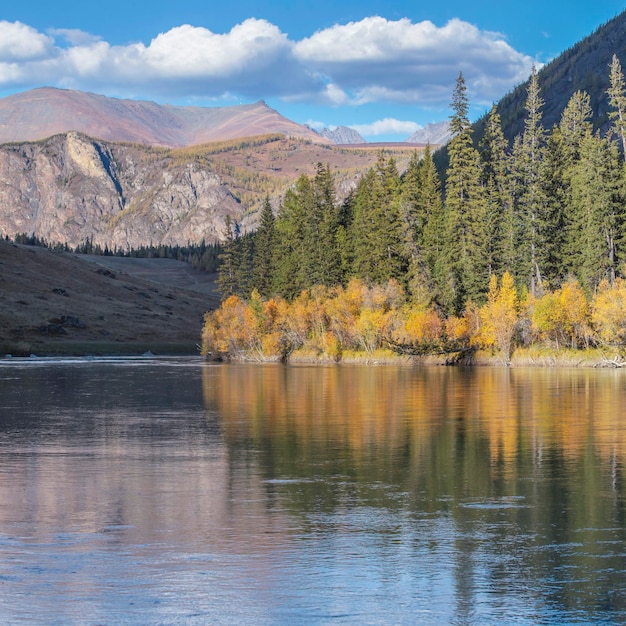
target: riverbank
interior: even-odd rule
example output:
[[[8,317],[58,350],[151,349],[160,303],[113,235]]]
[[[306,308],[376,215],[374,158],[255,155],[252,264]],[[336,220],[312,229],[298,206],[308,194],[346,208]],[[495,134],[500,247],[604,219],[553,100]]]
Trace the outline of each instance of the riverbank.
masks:
[[[520,348],[514,351],[508,365],[502,356],[496,353],[481,351],[472,352],[471,356],[456,361],[453,354],[414,356],[397,354],[389,350],[379,350],[372,353],[354,352],[344,353],[339,361],[326,355],[319,355],[307,350],[298,350],[289,355],[288,362],[295,365],[349,365],[353,364],[362,365],[443,366],[457,365],[477,367],[503,367],[518,368],[523,367],[564,368],[626,367],[626,361],[613,350],[603,349],[574,350],[568,349],[557,350],[540,346]],[[275,362],[280,359],[264,358],[250,354],[243,354],[229,359],[235,362]]]

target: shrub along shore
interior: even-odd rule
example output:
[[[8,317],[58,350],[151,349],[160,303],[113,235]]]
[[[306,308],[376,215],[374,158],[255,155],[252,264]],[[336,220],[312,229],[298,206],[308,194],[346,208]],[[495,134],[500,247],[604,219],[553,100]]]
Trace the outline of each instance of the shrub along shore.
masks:
[[[392,279],[385,284],[370,286],[355,278],[345,287],[316,287],[304,290],[291,302],[281,298],[264,299],[255,290],[249,300],[230,295],[217,310],[206,313],[202,337],[202,353],[205,357],[220,360],[313,362],[412,363],[568,366],[623,366],[623,346],[626,340],[626,280],[617,279],[612,286],[606,281],[589,300],[576,280],[571,279],[559,289],[537,298],[527,293],[520,297],[511,276],[506,272],[500,281],[492,276],[486,303],[481,306],[468,305],[461,316],[444,316],[433,306],[421,306],[408,300],[401,284]]]

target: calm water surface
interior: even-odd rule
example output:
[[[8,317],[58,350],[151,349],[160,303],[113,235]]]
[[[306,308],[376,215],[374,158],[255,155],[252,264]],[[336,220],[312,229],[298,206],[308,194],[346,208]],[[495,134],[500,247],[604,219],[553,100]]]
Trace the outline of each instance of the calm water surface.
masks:
[[[226,365],[208,365],[197,359],[149,359],[125,360],[0,360],[0,622],[70,624],[537,624],[626,623],[626,510],[624,464],[626,452],[626,375],[624,371]]]

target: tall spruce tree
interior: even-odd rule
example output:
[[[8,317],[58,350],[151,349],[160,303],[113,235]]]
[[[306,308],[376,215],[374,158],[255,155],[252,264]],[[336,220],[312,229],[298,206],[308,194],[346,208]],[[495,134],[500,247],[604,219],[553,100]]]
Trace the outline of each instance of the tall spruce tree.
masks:
[[[513,201],[506,140],[503,133],[500,116],[495,104],[489,113],[481,145],[482,173],[485,192],[488,266],[489,272],[501,275],[505,270],[513,275],[515,266],[515,223],[513,213]]]
[[[311,276],[313,284],[320,284],[331,286],[341,282],[342,276],[341,259],[337,239],[337,233],[340,223],[340,212],[337,204],[334,180],[328,164],[324,165],[318,162],[316,175],[313,181],[314,205],[314,210],[310,217],[309,224],[313,238],[309,244],[314,252],[314,262],[311,268]]]
[[[227,215],[225,219],[225,239],[222,251],[219,257],[219,262],[217,284],[222,300],[238,293],[239,287],[237,280],[240,253],[239,246],[237,225],[233,223],[231,216]]]
[[[255,234],[255,249],[253,279],[253,285],[263,297],[269,297],[272,293],[272,277],[274,273],[275,230],[275,216],[270,201],[269,196],[266,196],[261,213],[259,226]]]
[[[457,79],[451,105],[450,130],[453,136],[448,145],[449,165],[447,171],[443,231],[444,235],[441,258],[438,262],[434,277],[438,288],[440,302],[448,312],[460,312],[466,300],[480,301],[487,291],[489,272],[488,261],[485,248],[488,244],[485,221],[486,206],[481,179],[480,157],[472,142],[471,126],[468,117],[469,105],[464,78],[461,72]]]
[[[364,280],[375,283],[381,283],[393,278],[401,278],[406,270],[407,261],[404,255],[402,228],[400,217],[400,179],[394,159],[388,157],[381,151],[375,167],[370,169],[361,179],[356,191],[354,205],[354,215],[349,235],[353,241],[353,274]]]
[[[540,219],[544,199],[542,193],[541,166],[545,141],[545,131],[541,123],[543,102],[540,93],[536,70],[534,66],[529,82],[525,106],[526,114],[523,133],[520,140],[514,144],[513,159],[514,180],[514,197],[517,222],[520,226],[518,241],[520,252],[520,266],[518,271],[523,278],[532,295],[540,295],[543,291],[543,274],[540,262],[542,252],[540,248]]]
[[[620,62],[616,54],[614,54],[610,66],[609,87],[607,91],[609,102],[613,110],[609,112],[609,116],[613,121],[613,129],[621,141],[623,154],[626,154],[626,96],[624,76],[622,70]]]
[[[622,260],[622,245],[625,219],[624,202],[624,172],[615,143],[588,132],[580,145],[580,160],[575,164],[572,175],[572,208],[568,230],[570,267],[588,293],[594,292],[603,278],[607,278],[610,282],[614,282],[619,264]]]
[[[401,214],[404,238],[405,254],[408,260],[407,274],[406,278],[410,293],[415,301],[425,305],[429,304],[433,295],[433,287],[425,247],[425,233],[429,217],[432,190],[431,172],[425,173],[425,167],[429,169],[434,167],[430,150],[430,146],[427,146],[421,161],[415,151],[411,157],[407,169],[402,177],[401,192]]]
[[[311,182],[308,176],[302,175],[293,187],[288,190],[280,207],[275,224],[274,269],[272,284],[272,291],[288,299],[294,297],[311,284],[309,273],[311,262],[310,251],[307,246],[310,239],[310,228],[308,222],[307,213],[312,212],[313,200],[313,191]]]

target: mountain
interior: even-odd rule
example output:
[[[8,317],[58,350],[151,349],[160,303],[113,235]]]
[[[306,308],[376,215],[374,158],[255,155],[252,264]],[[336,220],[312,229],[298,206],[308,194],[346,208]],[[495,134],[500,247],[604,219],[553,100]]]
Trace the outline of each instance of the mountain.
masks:
[[[430,123],[418,130],[409,137],[405,142],[412,143],[417,143],[435,145],[445,144],[451,137],[449,130],[449,121],[443,121],[436,123]]]
[[[590,97],[590,102],[594,115],[594,127],[604,132],[609,126],[608,114],[609,105],[606,93],[609,83],[609,67],[613,54],[618,55],[624,69],[626,65],[626,11],[596,29],[596,31],[567,50],[539,70],[537,75],[541,97],[544,101],[542,125],[548,130],[559,123],[561,115],[572,95],[579,90],[586,91]],[[511,140],[523,130],[528,81],[517,87],[503,98],[497,105],[506,138]],[[486,120],[486,116],[476,123],[476,135],[480,138]]]
[[[339,126],[334,129],[323,128],[322,130],[318,131],[321,136],[331,140],[332,141],[337,144],[345,145],[366,143],[363,137],[354,129],[344,126]]]
[[[261,101],[254,104],[225,107],[185,107],[159,104],[147,101],[125,100],[72,90],[44,87],[0,98],[0,143],[34,141],[44,139],[60,133],[75,131],[107,141],[130,142],[171,147],[180,147],[236,138],[275,133],[298,137],[319,143],[323,141],[317,133],[284,117]]]
[[[36,142],[0,144],[0,236],[33,235],[51,242],[67,243],[74,247],[88,240],[103,247],[124,249],[152,245],[180,245],[223,240],[227,215],[238,222],[244,231],[254,227],[258,211],[268,194],[275,205],[301,174],[315,175],[317,163],[328,163],[333,172],[340,195],[346,195],[353,189],[360,174],[374,165],[378,157],[377,150],[354,150],[276,134],[175,149],[125,143],[105,142],[73,131]],[[408,147],[393,150],[400,170],[406,166],[414,149]]]

